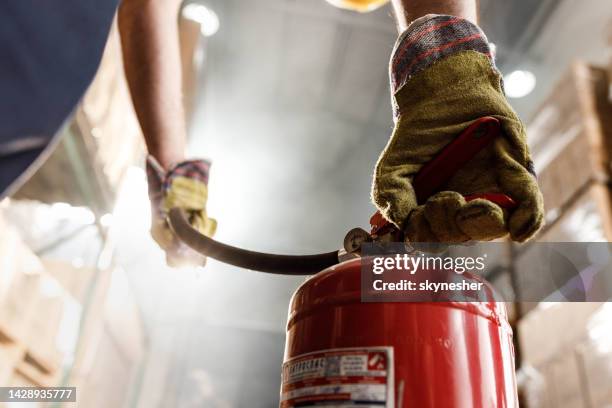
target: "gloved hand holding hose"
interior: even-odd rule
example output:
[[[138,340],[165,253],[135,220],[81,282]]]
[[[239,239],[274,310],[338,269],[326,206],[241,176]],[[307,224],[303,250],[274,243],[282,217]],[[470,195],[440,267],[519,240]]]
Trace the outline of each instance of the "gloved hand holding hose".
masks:
[[[208,194],[207,186],[208,182],[210,163],[204,160],[196,160],[184,161],[172,166],[166,172],[153,156],[149,156],[146,163],[152,219],[151,226],[151,236],[166,253],[166,258],[168,266],[181,266],[186,265],[203,266],[206,260],[204,256],[194,251],[178,239],[168,226],[167,217],[169,210],[176,207],[186,211],[191,226],[203,235],[210,237],[214,235],[217,224],[215,220],[207,216],[206,205]]]

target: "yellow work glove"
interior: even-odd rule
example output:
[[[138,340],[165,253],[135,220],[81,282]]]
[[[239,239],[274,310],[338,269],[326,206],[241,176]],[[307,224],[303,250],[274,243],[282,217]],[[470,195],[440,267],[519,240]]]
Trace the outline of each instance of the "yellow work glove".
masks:
[[[205,264],[206,258],[188,247],[177,238],[168,226],[166,218],[169,210],[175,207],[183,208],[189,216],[190,225],[206,236],[212,237],[216,229],[217,224],[215,220],[207,216],[206,205],[208,195],[207,186],[210,163],[203,160],[194,160],[182,162],[173,166],[166,172],[152,156],[147,157],[147,176],[149,188],[149,195],[152,207],[152,214],[151,235],[158,244],[166,253],[166,261],[169,266],[201,266]]]
[[[543,224],[543,199],[537,184],[526,142],[525,128],[504,95],[502,78],[495,66],[489,43],[480,28],[467,20],[451,16],[429,15],[413,22],[397,41],[390,62],[390,75],[395,125],[392,135],[375,168],[372,193],[373,201],[385,218],[404,230],[407,240],[411,242],[432,242],[457,243],[475,240],[491,240],[509,234],[513,240],[522,242],[532,237]],[[419,170],[472,123],[485,116],[492,116],[500,121],[502,134],[458,171],[442,189],[421,203],[417,202],[412,180]],[[464,196],[483,193],[502,193],[512,198],[518,204],[514,210],[506,210],[492,202],[480,198],[466,203]]]

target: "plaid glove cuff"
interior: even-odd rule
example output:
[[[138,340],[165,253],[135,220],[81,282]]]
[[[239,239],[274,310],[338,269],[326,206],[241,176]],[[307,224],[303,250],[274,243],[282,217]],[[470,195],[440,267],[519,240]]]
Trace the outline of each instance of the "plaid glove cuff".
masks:
[[[160,205],[161,201],[168,193],[174,181],[178,178],[187,178],[202,183],[205,187],[208,183],[211,162],[204,160],[192,160],[181,162],[173,166],[166,172],[159,163],[152,156],[148,156],[146,162],[146,169],[148,184],[148,191],[152,204],[159,212],[164,212]]]
[[[204,160],[190,160],[188,161],[180,162],[169,169],[166,175],[162,188],[164,192],[168,191],[174,179],[178,177],[183,177],[198,181],[206,185],[208,184],[209,174],[211,162]]]
[[[407,29],[399,36],[394,47],[390,61],[389,73],[392,95],[401,89],[411,77],[429,67],[436,62],[444,58],[462,51],[477,51],[489,57],[492,67],[495,67],[493,53],[484,32],[476,25],[469,21],[461,18],[447,15],[435,15],[431,14],[418,19],[411,23]],[[399,116],[399,109],[393,97],[393,111],[395,121]]]

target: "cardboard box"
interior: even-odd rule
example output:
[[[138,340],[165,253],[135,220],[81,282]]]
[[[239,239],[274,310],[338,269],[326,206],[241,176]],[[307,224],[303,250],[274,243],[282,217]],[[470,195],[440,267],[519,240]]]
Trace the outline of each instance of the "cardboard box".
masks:
[[[538,242],[561,243],[555,246],[545,246],[537,243],[520,246],[514,263],[521,301],[538,302],[564,287],[568,290],[566,283],[580,271],[585,271],[592,263],[585,248],[567,243],[576,242],[612,242],[612,201],[608,186],[592,181],[583,194],[571,200],[563,214],[551,224],[546,225],[537,238]],[[581,293],[575,292],[571,295],[571,300],[581,300],[580,296],[593,300],[602,300],[607,298],[612,291],[612,277],[610,273],[603,272],[594,274],[590,279],[588,292]],[[536,303],[524,305],[523,311],[531,310]],[[595,244],[593,248],[606,249]]]
[[[27,337],[30,323],[34,315],[34,310],[40,277],[38,275],[16,274],[10,287],[7,295],[0,303],[0,309],[3,311],[0,315],[0,325],[14,338],[18,341],[25,341]]]
[[[36,298],[37,298],[40,278],[43,268],[37,256],[24,244],[15,228],[4,221],[0,212],[0,261],[0,311],[0,328],[15,340],[25,340],[30,321],[33,315]]]
[[[575,62],[569,71],[560,81],[552,93],[535,114],[528,127],[528,132],[531,150],[548,214],[553,215],[562,212],[562,207],[589,182],[595,180],[603,181],[609,179],[612,150],[612,106],[608,99],[608,78],[606,70],[592,67],[580,62]]]
[[[587,408],[585,397],[582,388],[582,373],[578,364],[577,358],[574,352],[569,352],[558,355],[556,360],[550,363],[551,369],[548,380],[548,384],[554,384],[554,394],[549,394],[552,403],[551,407],[566,408]]]
[[[15,372],[10,380],[8,384],[8,386],[13,387],[36,387],[41,385],[37,383],[27,376],[19,372]]]
[[[580,346],[580,356],[582,360],[583,368],[586,378],[587,390],[589,399],[592,401],[592,406],[599,407],[603,407],[607,404],[612,404],[612,375],[612,352],[598,350],[597,346],[590,341]]]
[[[63,357],[58,348],[58,339],[61,322],[64,316],[65,295],[63,291],[60,293],[47,293],[40,296],[36,304],[34,316],[31,320],[29,328],[29,333],[26,344],[30,357],[34,360],[41,370],[48,374],[56,371],[60,366]],[[52,278],[45,276],[44,279],[51,280]]]
[[[606,185],[595,181],[585,186],[584,192],[576,197],[568,203],[563,213],[556,220],[545,226],[538,237],[538,241],[551,242],[607,242],[612,241],[612,202],[610,188]]]
[[[8,383],[11,377],[12,378],[15,366],[22,360],[25,353],[25,349],[21,344],[10,342],[0,342],[0,386]]]
[[[46,272],[58,282],[67,293],[79,302],[83,303],[89,289],[89,286],[96,272],[94,268],[86,267],[76,267],[66,261],[47,259],[43,259],[42,262]]]
[[[581,370],[584,374],[585,378],[586,391],[592,407],[604,407],[612,405],[612,303],[607,303],[595,312],[589,320],[587,328],[588,332],[585,340],[577,346],[576,351]]]
[[[26,386],[49,387],[58,386],[61,379],[61,371],[47,372],[43,367],[39,366],[37,361],[32,358],[27,352],[24,358],[16,364],[13,374],[13,378],[11,382],[16,386]]]
[[[530,367],[529,371],[535,371],[537,375],[530,375],[531,384],[523,387],[527,392],[527,400],[536,402],[529,408],[588,407],[605,407],[612,403],[612,325],[612,303],[555,303],[548,305],[542,305],[528,314],[519,324],[519,339],[523,366]]]
[[[591,302],[573,303],[557,303],[542,304],[527,314],[518,324],[519,343],[523,362],[535,367],[540,367],[549,362],[557,359],[560,354],[571,354],[578,343],[586,336],[589,318],[601,307],[602,303]]]

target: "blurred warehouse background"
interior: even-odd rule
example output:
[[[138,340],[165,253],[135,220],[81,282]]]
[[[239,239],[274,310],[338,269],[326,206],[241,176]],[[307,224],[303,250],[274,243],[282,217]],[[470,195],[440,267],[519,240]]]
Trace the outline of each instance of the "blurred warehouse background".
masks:
[[[143,163],[143,145],[123,74],[117,27],[113,28],[97,75],[50,159],[15,195],[0,205],[0,385],[73,385],[79,388],[79,407],[173,407],[264,408],[277,406],[287,305],[291,294],[303,279],[272,276],[236,269],[210,260],[205,269],[172,270],[165,267],[164,256],[148,235],[149,212]],[[335,9],[322,0],[258,0],[256,4],[237,0],[210,0],[187,3],[179,16],[185,97],[191,125],[190,155],[213,159],[208,212],[219,221],[218,240],[243,247],[269,252],[306,253],[338,249],[348,228],[365,225],[375,208],[368,202],[372,168],[390,133],[392,125],[386,65],[397,34],[389,5],[367,15]],[[548,225],[539,239],[551,241],[612,241],[612,207],[609,184],[612,143],[612,107],[608,93],[612,82],[612,3],[607,0],[482,0],[481,23],[497,50],[497,60],[513,104],[526,122],[548,212]],[[510,305],[520,348],[520,377],[527,407],[612,407],[612,310],[607,304],[576,304]],[[506,261],[507,268],[490,277],[502,288],[521,262],[520,255]]]

